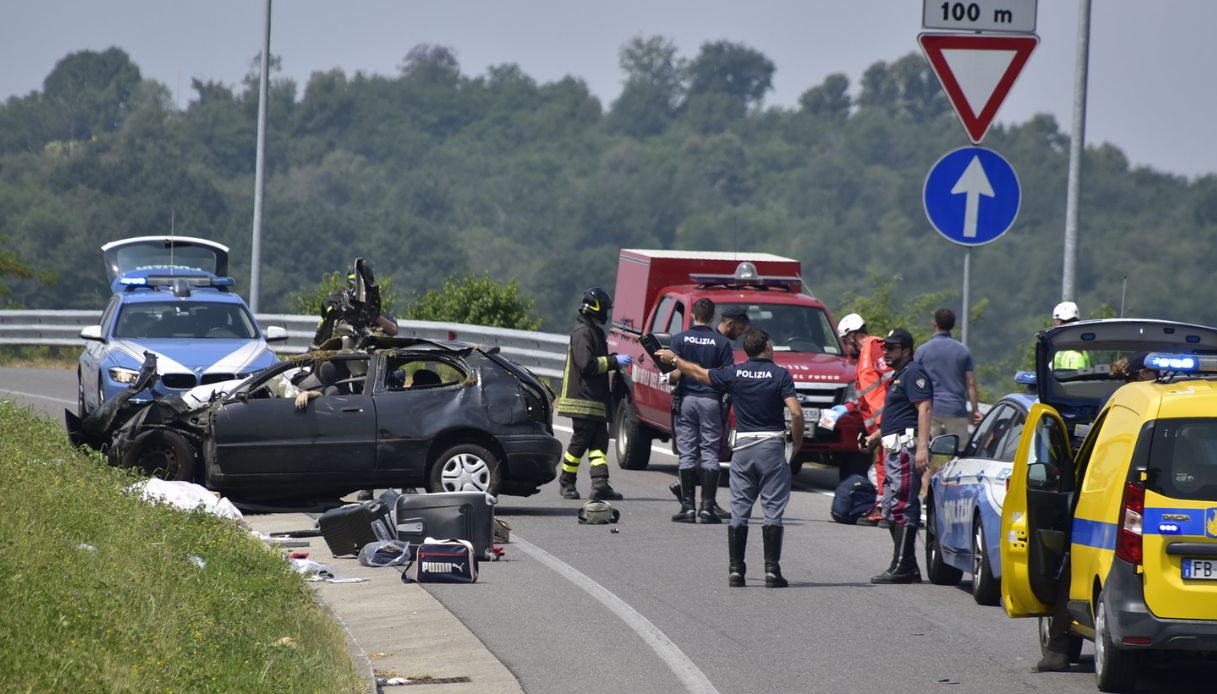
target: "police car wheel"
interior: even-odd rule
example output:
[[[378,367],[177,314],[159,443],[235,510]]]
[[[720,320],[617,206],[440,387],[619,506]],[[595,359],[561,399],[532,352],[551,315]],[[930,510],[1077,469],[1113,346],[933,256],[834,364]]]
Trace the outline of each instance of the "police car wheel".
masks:
[[[430,470],[428,491],[432,493],[469,491],[482,492],[497,496],[501,483],[501,467],[498,459],[492,452],[481,446],[474,444],[460,444],[449,448],[438,456]]]
[[[927,515],[926,520],[925,554],[928,580],[935,585],[958,585],[962,577],[963,571],[950,565],[945,562],[937,536],[937,529],[933,497],[928,497],[926,504]]]
[[[979,516],[973,521],[972,552],[972,591],[975,601],[982,605],[998,605],[1000,601],[1000,581],[996,579],[992,572],[987,544]]]
[[[87,416],[85,401],[84,388],[81,372],[79,368],[77,373],[78,381],[78,392],[77,415],[82,419]]]
[[[1135,685],[1137,673],[1137,657],[1141,654],[1117,648],[1111,638],[1106,607],[1101,594],[1098,599],[1095,620],[1095,671],[1098,689],[1105,692],[1120,692],[1131,691]]]

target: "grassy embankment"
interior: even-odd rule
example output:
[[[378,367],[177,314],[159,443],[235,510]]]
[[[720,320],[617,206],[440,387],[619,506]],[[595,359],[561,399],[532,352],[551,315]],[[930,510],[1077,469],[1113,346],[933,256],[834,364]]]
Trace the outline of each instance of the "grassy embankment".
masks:
[[[7,402],[0,402],[0,619],[0,687],[3,691],[328,692],[352,691],[362,685],[352,667],[341,629],[314,601],[303,579],[290,571],[280,552],[268,548],[233,522],[202,513],[151,505],[122,490],[138,479],[71,448],[59,427]],[[202,558],[201,568],[190,557]]]

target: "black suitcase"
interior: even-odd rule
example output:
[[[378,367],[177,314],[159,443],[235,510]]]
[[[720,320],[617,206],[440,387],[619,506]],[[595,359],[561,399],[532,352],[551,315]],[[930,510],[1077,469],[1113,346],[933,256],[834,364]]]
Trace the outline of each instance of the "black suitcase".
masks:
[[[492,495],[480,492],[446,492],[400,496],[397,502],[396,513],[396,525],[397,539],[410,541],[415,547],[429,537],[436,539],[463,539],[471,542],[479,559],[488,560],[493,558],[494,508],[497,499]]]
[[[318,520],[319,529],[333,556],[357,555],[362,546],[379,539],[373,525],[379,522],[385,530],[380,532],[392,531],[393,526],[390,516],[390,507],[380,500],[375,500],[364,503],[349,505],[329,510],[322,514]]]

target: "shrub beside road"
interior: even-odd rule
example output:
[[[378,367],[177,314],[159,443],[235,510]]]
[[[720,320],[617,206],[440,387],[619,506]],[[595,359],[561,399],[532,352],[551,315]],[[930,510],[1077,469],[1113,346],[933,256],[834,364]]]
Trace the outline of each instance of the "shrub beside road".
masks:
[[[354,691],[366,686],[354,673],[341,627],[316,603],[302,578],[291,571],[282,557],[229,520],[148,503],[124,490],[139,478],[71,448],[59,426],[6,402],[0,402],[0,606],[0,687],[7,691],[314,691],[331,692]]]

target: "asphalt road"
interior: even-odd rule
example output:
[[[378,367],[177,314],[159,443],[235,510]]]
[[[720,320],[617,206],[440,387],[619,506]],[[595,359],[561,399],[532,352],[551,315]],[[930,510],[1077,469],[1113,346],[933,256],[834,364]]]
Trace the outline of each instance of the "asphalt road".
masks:
[[[816,691],[1095,692],[1091,646],[1086,645],[1081,663],[1064,673],[1032,673],[1029,668],[1039,657],[1035,620],[1008,620],[1000,608],[978,606],[972,600],[967,579],[957,588],[930,585],[872,586],[868,578],[887,566],[891,544],[883,529],[835,524],[828,517],[835,472],[810,469],[800,473],[788,510],[783,570],[792,585],[783,591],[763,588],[760,529],[749,538],[747,588],[727,589],[725,526],[671,524],[676,504],[667,489],[676,469],[671,454],[655,451],[647,471],[623,471],[611,460],[612,484],[627,497],[614,505],[623,513],[617,526],[579,526],[574,516],[581,502],[560,499],[553,484],[531,498],[502,497],[497,513],[514,527],[505,561],[483,565],[479,582],[471,586],[430,585],[427,589],[477,635],[531,693]],[[75,372],[0,368],[0,395],[61,420],[63,407],[75,407]],[[1150,668],[1138,691],[1210,691],[1217,675],[1215,667],[1178,663]],[[586,468],[581,471],[580,490],[587,494]]]

